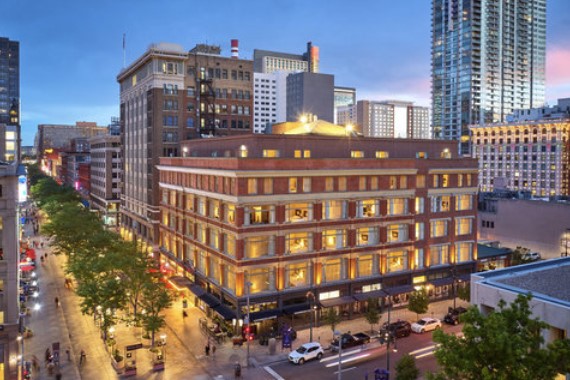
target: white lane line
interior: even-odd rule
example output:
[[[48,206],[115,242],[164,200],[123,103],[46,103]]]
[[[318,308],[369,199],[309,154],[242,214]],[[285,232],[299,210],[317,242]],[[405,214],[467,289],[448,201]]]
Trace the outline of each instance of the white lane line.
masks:
[[[432,345],[410,352],[409,351],[409,355],[413,355],[412,356],[423,352],[435,349],[438,346],[436,345]]]
[[[344,364],[350,362],[366,357],[370,356],[370,353],[366,353],[366,354],[359,355],[346,359],[342,359],[342,363],[340,364]],[[335,366],[339,365],[338,364],[338,360],[337,362],[331,363],[326,365],[327,368]]]
[[[342,355],[343,357],[346,356],[363,351],[360,349],[356,349],[354,350],[344,352],[343,350]],[[320,360],[321,363],[324,362],[332,360],[338,359],[339,355],[337,354]]]
[[[340,371],[342,374],[342,372],[346,372],[357,368],[358,367],[349,367],[351,368],[343,369]],[[338,374],[339,372],[339,371],[335,371],[334,374]]]
[[[430,351],[432,352],[428,352],[420,355],[416,355],[415,358],[418,359],[428,356],[433,355],[435,351]]]
[[[267,372],[277,380],[286,380],[282,377],[272,369],[268,366],[263,366],[264,370]]]

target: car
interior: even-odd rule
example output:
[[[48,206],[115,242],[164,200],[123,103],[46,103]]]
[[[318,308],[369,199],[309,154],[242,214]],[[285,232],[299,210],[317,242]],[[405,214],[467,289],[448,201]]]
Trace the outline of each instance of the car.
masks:
[[[425,317],[412,324],[411,327],[412,331],[416,333],[420,333],[420,334],[428,331],[432,331],[438,329],[442,327],[441,321],[439,319],[435,318]]]
[[[341,345],[342,350],[353,347],[364,345],[370,342],[370,336],[362,332],[353,335],[349,333],[342,334],[342,339],[341,337],[340,341],[338,337],[333,340],[331,344],[331,351],[335,352],[339,351],[339,343],[342,342]]]
[[[460,307],[453,308],[449,308],[448,313],[444,316],[443,321],[448,324],[455,325],[459,324],[459,316],[464,313],[468,311],[467,310],[466,308],[460,306]]]
[[[402,320],[398,320],[389,324],[385,323],[380,330],[380,335],[383,336],[387,334],[385,333],[390,333],[393,337],[400,338],[409,336],[411,333],[411,325],[408,321]]]
[[[324,351],[320,343],[316,342],[312,342],[310,343],[306,343],[302,345],[296,350],[290,353],[288,357],[289,362],[296,364],[302,365],[307,361],[315,359],[320,360],[324,354]]]
[[[540,253],[536,252],[528,252],[530,253],[525,253],[522,255],[522,259],[528,261],[535,261],[541,259],[541,257]]]

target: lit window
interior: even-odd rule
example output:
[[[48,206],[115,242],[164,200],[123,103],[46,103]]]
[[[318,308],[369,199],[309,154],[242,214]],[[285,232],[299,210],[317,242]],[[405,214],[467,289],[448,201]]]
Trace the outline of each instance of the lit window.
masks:
[[[443,219],[439,219],[441,220],[434,220],[430,221],[430,237],[440,237],[447,236],[447,220]]]
[[[351,151],[351,158],[363,158],[364,156],[364,152],[362,151]]]
[[[248,194],[257,194],[257,179],[255,178],[249,178],[248,181]]]
[[[416,188],[424,188],[425,186],[425,175],[417,175],[416,178]]]
[[[472,219],[470,218],[457,218],[456,221],[455,230],[455,235],[457,236],[471,234],[472,232]]]
[[[273,192],[273,179],[271,178],[265,178],[263,183],[264,189],[264,194],[272,194]]]
[[[376,151],[376,158],[389,158],[389,152],[385,151]]]
[[[263,157],[266,158],[278,158],[279,156],[279,150],[269,149],[264,149],[263,152]]]
[[[298,182],[296,177],[291,177],[293,178],[289,178],[289,193],[297,193],[297,184]]]

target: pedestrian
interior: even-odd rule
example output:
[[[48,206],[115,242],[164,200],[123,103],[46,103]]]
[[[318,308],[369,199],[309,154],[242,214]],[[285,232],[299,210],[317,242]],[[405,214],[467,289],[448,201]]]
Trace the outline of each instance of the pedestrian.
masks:
[[[49,348],[47,348],[45,352],[45,362],[48,363],[50,362],[51,358],[51,352]]]
[[[215,359],[216,348],[216,345],[213,345],[212,348],[212,355]]]
[[[57,309],[59,306],[59,301],[58,297],[55,297],[55,303]]]
[[[208,356],[209,356],[210,346],[208,342],[207,345],[205,347],[205,355]]]
[[[81,366],[86,359],[86,354],[84,350],[82,349],[81,348],[80,357],[80,361],[79,363]]]
[[[70,348],[67,348],[66,351],[66,353],[68,361],[71,361],[70,352]]]

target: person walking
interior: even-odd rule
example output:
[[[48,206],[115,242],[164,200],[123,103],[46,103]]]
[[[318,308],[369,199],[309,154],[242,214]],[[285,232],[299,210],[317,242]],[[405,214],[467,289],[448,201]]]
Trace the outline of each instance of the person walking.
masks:
[[[208,356],[209,356],[210,348],[209,341],[205,347],[205,355]]]
[[[212,357],[215,358],[216,349],[216,345],[214,344],[212,347]]]
[[[58,297],[55,297],[55,302],[56,308],[59,308],[59,301]]]
[[[79,360],[80,367],[86,359],[86,354],[84,350],[82,349],[81,348],[80,355],[80,362]]]

